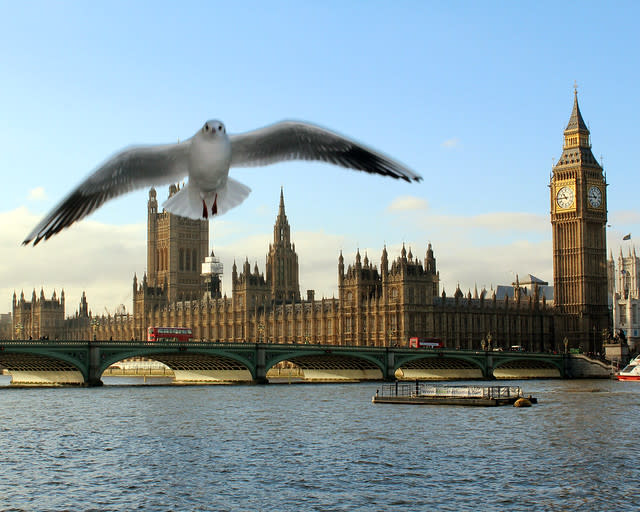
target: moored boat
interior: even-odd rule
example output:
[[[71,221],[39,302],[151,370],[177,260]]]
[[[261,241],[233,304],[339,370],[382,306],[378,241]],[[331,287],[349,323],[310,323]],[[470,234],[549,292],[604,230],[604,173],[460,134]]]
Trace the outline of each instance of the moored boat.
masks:
[[[640,356],[635,357],[628,365],[617,374],[617,379],[623,381],[629,380],[640,381]]]
[[[403,383],[385,384],[376,391],[376,395],[372,398],[373,403],[442,405],[489,406],[513,405],[520,399],[526,400],[529,406],[533,403],[537,403],[537,399],[530,396],[525,399],[521,388],[517,386],[452,385],[442,385],[417,381],[411,384]]]

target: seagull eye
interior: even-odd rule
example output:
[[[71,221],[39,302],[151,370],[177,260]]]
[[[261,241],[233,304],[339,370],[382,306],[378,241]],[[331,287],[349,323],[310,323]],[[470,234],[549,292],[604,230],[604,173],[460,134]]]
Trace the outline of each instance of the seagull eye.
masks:
[[[205,124],[204,129],[206,131],[210,130],[209,129],[209,128],[208,124]]]

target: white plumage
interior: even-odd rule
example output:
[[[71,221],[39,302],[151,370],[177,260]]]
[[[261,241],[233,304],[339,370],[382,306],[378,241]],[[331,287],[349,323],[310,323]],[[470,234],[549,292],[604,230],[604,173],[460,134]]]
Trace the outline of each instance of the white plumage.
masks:
[[[26,245],[33,241],[34,246],[96,210],[106,201],[135,189],[178,182],[188,175],[188,182],[182,189],[167,200],[163,205],[168,212],[191,218],[206,218],[210,215],[219,215],[240,204],[251,193],[249,188],[228,176],[230,167],[262,166],[289,160],[310,160],[323,161],[344,167],[408,181],[421,181],[421,176],[386,156],[334,132],[312,124],[294,121],[284,121],[253,131],[229,136],[222,122],[211,119],[193,137],[181,143],[165,145],[132,147],[124,149],[106,161],[56,206],[32,231],[22,243]]]

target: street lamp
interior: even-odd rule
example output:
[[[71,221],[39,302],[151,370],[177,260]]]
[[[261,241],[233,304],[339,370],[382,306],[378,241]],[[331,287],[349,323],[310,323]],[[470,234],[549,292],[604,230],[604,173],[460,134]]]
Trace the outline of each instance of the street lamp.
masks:
[[[264,329],[265,331],[265,326],[263,323],[259,323],[258,326],[259,338],[259,342],[262,343],[263,339]]]
[[[390,328],[388,331],[388,335],[389,341],[390,346],[396,346],[397,343],[395,344],[394,345],[393,340],[396,336],[396,332],[397,333],[396,329]]]
[[[96,335],[97,331],[100,326],[100,322],[98,318],[92,318],[90,323],[93,330],[93,340],[96,341]]]
[[[16,334],[18,337],[18,339],[22,339],[24,328],[23,324],[19,322],[19,323],[16,324],[15,329]]]

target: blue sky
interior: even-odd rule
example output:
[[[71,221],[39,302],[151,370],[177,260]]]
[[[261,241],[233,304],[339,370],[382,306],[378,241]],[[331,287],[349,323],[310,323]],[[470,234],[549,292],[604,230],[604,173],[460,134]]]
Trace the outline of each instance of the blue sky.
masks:
[[[245,203],[212,224],[213,247],[229,271],[234,259],[256,261],[263,270],[282,185],[293,236],[300,257],[301,287],[329,297],[337,292],[336,261],[341,249],[348,264],[358,248],[377,264],[384,243],[394,258],[404,241],[422,259],[428,242],[432,242],[445,291],[451,295],[458,283],[464,289],[503,284],[529,272],[552,283],[551,227],[549,220],[549,173],[562,150],[562,134],[570,115],[576,81],[582,113],[591,130],[594,156],[603,160],[608,179],[609,247],[617,255],[623,233],[640,234],[639,181],[635,153],[640,104],[637,92],[640,7],[636,3],[404,2],[0,2],[0,113],[0,169],[8,193],[0,208],[3,229],[0,251],[0,311],[10,308],[11,293],[43,288],[47,296],[63,287],[67,295],[67,315],[72,313],[84,289],[95,312],[131,304],[131,278],[145,272],[146,189],[106,204],[93,215],[36,248],[19,247],[21,240],[47,211],[104,159],[128,144],[171,142],[190,137],[207,119],[220,118],[234,134],[287,118],[302,119],[324,125],[395,157],[425,177],[421,184],[408,184],[325,165],[301,162],[232,171],[231,175],[254,190]]]

